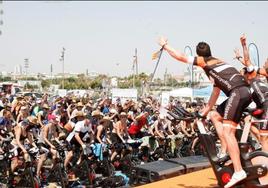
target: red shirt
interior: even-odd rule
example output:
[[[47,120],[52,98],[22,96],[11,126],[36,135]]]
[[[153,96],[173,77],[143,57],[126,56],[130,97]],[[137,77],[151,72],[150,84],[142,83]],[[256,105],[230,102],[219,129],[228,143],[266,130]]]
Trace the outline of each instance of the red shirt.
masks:
[[[136,125],[135,122],[132,122],[128,130],[128,133],[132,135],[134,135],[138,133],[139,131],[140,133],[141,128],[145,125],[147,124],[147,118],[143,115],[138,121]]]

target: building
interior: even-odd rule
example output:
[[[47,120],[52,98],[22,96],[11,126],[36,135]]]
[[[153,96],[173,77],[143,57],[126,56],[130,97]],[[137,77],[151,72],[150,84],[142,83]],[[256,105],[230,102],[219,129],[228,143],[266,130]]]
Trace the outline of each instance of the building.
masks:
[[[198,83],[199,83],[198,86],[201,87],[207,86],[211,84],[211,83],[207,76],[203,70],[202,68],[198,67],[194,67],[193,70],[193,82]],[[186,70],[184,73],[183,79],[184,77],[184,82],[190,81],[191,79],[191,72],[188,71],[190,70]]]
[[[41,81],[33,80],[18,80],[17,83],[19,86],[23,87],[27,84],[34,86],[38,86],[36,87],[41,88]]]
[[[14,71],[13,75],[22,75],[23,73],[22,66],[21,65],[17,65],[14,67]]]

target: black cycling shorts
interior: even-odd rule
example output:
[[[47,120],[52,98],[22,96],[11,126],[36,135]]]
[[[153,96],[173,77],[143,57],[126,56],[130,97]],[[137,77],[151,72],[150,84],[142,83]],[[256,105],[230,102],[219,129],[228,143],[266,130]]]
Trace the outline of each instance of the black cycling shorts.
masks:
[[[266,135],[264,136],[268,135],[268,124],[267,122],[264,122],[260,123],[260,125],[259,130],[260,128],[260,134],[262,135]],[[261,119],[266,120],[268,120],[268,101],[264,102],[262,105],[263,113]]]
[[[231,121],[237,124],[239,123],[244,109],[251,103],[251,95],[250,90],[248,87],[244,86],[233,89],[230,93],[230,97],[217,107],[217,112],[223,117],[223,121]]]

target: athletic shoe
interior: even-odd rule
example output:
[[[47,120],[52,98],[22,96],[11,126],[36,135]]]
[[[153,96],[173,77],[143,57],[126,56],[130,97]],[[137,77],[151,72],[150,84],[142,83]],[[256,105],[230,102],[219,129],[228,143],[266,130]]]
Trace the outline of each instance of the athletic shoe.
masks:
[[[224,188],[228,188],[232,187],[236,184],[240,182],[246,178],[247,176],[246,172],[243,170],[239,171],[241,172],[235,172],[232,176],[232,177],[228,183],[224,186]]]
[[[227,153],[221,153],[223,152],[219,153],[218,153],[217,157],[219,158],[223,158],[227,156]]]

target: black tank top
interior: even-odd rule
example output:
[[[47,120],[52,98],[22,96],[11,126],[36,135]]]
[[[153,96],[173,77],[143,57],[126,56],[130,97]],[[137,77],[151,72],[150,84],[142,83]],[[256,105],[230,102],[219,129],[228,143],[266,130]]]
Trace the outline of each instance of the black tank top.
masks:
[[[27,131],[25,130],[26,131],[26,135],[24,137],[23,132],[24,131],[21,131],[20,140],[22,143],[27,137]],[[23,129],[23,127],[19,127],[22,129]]]
[[[248,85],[245,79],[234,67],[230,65],[220,61],[217,59],[213,57],[209,57],[205,58],[198,57],[198,59],[196,58],[195,57],[194,64],[195,65],[201,66],[204,70],[206,74],[216,87],[220,88],[226,95],[227,96],[229,96],[231,91],[235,88],[242,86],[248,86]],[[211,63],[210,65],[210,61],[214,61],[213,60],[218,63]]]
[[[100,136],[101,141],[107,134],[107,131],[105,127],[103,127],[102,132]],[[96,138],[94,139],[96,143],[100,143],[98,139],[97,138],[97,132],[99,131],[96,131],[94,135],[96,135],[94,137]]]
[[[264,102],[268,101],[268,85],[264,83],[260,80],[258,78],[254,78],[253,80],[252,78],[250,85],[253,90],[252,96],[253,100],[259,108],[260,107],[261,107]]]

